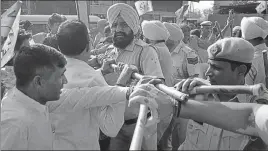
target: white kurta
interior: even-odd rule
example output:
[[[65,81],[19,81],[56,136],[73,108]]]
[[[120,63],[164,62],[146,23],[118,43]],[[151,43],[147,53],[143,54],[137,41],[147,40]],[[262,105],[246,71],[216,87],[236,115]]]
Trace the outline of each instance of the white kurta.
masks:
[[[56,150],[100,150],[99,143],[99,130],[101,129],[103,133],[114,138],[122,126],[124,121],[126,94],[127,88],[113,87],[108,85],[105,81],[100,71],[97,71],[84,62],[76,59],[67,58],[66,75],[68,82],[64,87],[67,88],[74,88],[89,89],[85,87],[92,87],[91,92],[87,91],[81,92],[81,90],[69,94],[64,92],[65,96],[61,96],[61,100],[56,102],[50,102],[53,104],[49,104],[50,116],[52,123],[52,127],[55,133],[55,137],[53,149]],[[104,87],[97,87],[95,86],[106,86]],[[81,102],[76,104],[72,102]]]

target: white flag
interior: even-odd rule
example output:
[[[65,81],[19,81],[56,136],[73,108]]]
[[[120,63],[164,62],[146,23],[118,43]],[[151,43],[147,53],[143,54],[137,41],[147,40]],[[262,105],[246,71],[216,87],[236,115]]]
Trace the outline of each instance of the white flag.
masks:
[[[150,1],[137,1],[136,3],[135,1],[135,6],[137,11],[139,15],[140,16],[148,12],[154,11],[153,10],[152,2]]]
[[[266,5],[264,4],[268,2],[265,1],[261,1],[259,5],[255,8],[258,13],[261,14],[265,9],[266,11]]]

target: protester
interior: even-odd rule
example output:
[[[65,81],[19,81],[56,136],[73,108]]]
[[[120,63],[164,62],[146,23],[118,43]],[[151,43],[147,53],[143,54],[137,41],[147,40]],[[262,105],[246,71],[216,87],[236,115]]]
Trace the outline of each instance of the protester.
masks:
[[[91,50],[91,54],[93,55],[97,55],[104,54],[109,46],[112,45],[113,41],[112,40],[111,30],[109,26],[106,26],[104,30],[104,38],[102,38],[98,45],[97,44],[96,49]]]
[[[208,77],[207,85],[245,85],[245,77],[251,67],[252,62],[254,55],[254,47],[248,42],[240,38],[226,38],[216,42],[208,48],[209,60],[209,67],[206,73]],[[241,150],[245,149],[246,145],[253,141],[249,136],[236,133],[229,132],[213,126],[209,125],[205,123],[201,123],[197,118],[197,121],[190,120],[187,127],[186,138],[185,142],[180,146],[179,150]],[[231,94],[213,94],[213,98],[208,98],[220,102],[231,102],[252,103],[258,99],[252,95],[240,94],[235,95]],[[189,79],[187,80],[183,80],[176,85],[179,90],[186,93],[188,92],[188,88],[191,89],[197,84],[191,83],[193,81],[197,82],[198,81]],[[206,133],[207,130],[211,133]],[[205,81],[201,79],[200,81]]]
[[[20,21],[19,25],[21,29],[23,29],[27,32],[31,33],[32,35],[32,27],[33,25],[30,21],[26,20],[24,21]]]
[[[212,27],[212,22],[210,21],[205,21],[200,24],[201,26],[201,34],[200,39],[198,44],[200,48],[207,50],[208,47],[216,41],[216,35],[218,32],[216,26]]]
[[[47,47],[43,45],[35,45],[31,47],[23,47],[17,54],[14,61],[14,70],[16,78],[16,87],[3,98],[1,105],[1,149],[6,150],[53,150],[53,135],[50,121],[49,119],[47,107],[45,106],[46,102],[59,99],[62,87],[67,82],[64,74],[66,61],[63,55],[57,52],[50,47]]]
[[[198,37],[199,39],[200,37],[200,35],[201,33],[199,29],[194,29],[190,31],[190,35],[194,35]]]
[[[45,38],[48,37],[49,37],[56,34],[57,31],[59,26],[62,22],[66,21],[68,19],[64,16],[56,13],[53,13],[49,18],[48,23],[49,33],[45,33],[45,32],[38,33],[34,35],[33,34],[33,39],[35,43],[41,43],[41,44],[43,43]]]
[[[124,122],[124,114],[127,103],[123,100],[127,98],[121,93],[115,93],[114,89],[104,93],[92,93],[91,95],[95,94],[96,97],[106,102],[103,106],[99,106],[95,108],[92,106],[88,109],[76,112],[75,115],[71,115],[67,116],[59,111],[63,109],[59,108],[57,112],[50,114],[52,121],[55,125],[55,134],[58,138],[56,141],[58,145],[54,145],[54,148],[62,150],[67,149],[95,149],[100,150],[98,142],[99,138],[99,128],[106,136],[115,137]],[[70,82],[63,87],[66,88],[78,88],[102,86],[108,86],[103,76],[104,75],[115,71],[110,65],[115,61],[104,61],[102,68],[98,70],[95,70],[86,63],[89,55],[89,51],[90,47],[86,25],[80,21],[73,21],[67,21],[61,24],[58,31],[57,36],[60,51],[65,55],[67,60],[66,71],[66,78]],[[133,71],[129,72],[129,70],[123,70],[120,75],[115,85],[126,86]],[[54,107],[53,103],[51,107]]]
[[[98,42],[103,41],[103,39],[105,36],[104,32],[104,28],[108,25],[108,23],[106,19],[102,19],[98,21],[97,24],[97,28],[98,32],[95,38],[93,45],[94,48],[96,48],[96,46],[100,43]]]
[[[126,99],[133,98],[129,95],[139,96],[139,99],[142,99],[141,94],[147,97],[151,96],[148,91],[146,95],[144,92],[146,91],[138,92],[141,87],[149,85],[137,86],[135,90],[131,88],[115,87],[101,87],[85,88],[79,87],[72,89],[62,89],[64,85],[68,82],[65,76],[66,67],[66,60],[64,56],[53,48],[40,44],[35,44],[29,47],[24,47],[16,56],[14,62],[14,70],[16,77],[16,87],[3,98],[1,106],[1,149],[8,150],[56,150],[64,148],[69,149],[73,148],[80,149],[97,149],[98,143],[96,138],[95,143],[91,147],[88,143],[92,141],[94,134],[98,134],[98,129],[97,125],[101,125],[107,128],[120,125],[120,123],[114,123],[110,122],[109,125],[102,125],[102,121],[96,119],[92,114],[103,116],[107,116],[104,110],[109,108],[105,105],[110,105],[114,103],[121,102],[122,108],[125,108],[125,103]],[[132,69],[125,67],[117,84],[123,84],[131,77]],[[88,119],[87,124],[82,125],[80,112],[91,115]],[[87,131],[73,131],[76,129],[70,129],[68,125],[72,125],[81,130],[82,128],[91,129],[90,133],[84,133]],[[82,142],[85,138],[91,138],[91,141]],[[96,127],[88,127],[89,120],[92,125]],[[61,119],[61,121],[56,121],[56,119]],[[64,121],[65,117],[69,119]],[[112,109],[118,110],[116,107]],[[150,109],[155,111],[155,108]],[[146,104],[152,107],[152,105]]]
[[[43,42],[43,44],[54,48],[58,50],[60,50],[58,48],[58,44],[57,40],[56,35],[52,35],[47,37],[46,37]]]
[[[199,47],[198,44],[199,38],[195,35],[190,35],[190,38],[188,46],[192,49],[195,50],[198,55],[200,59],[200,63],[207,63],[208,59],[208,55],[207,51]]]
[[[242,36],[241,27],[239,26],[235,26],[232,31],[234,32],[232,34],[234,38],[235,37],[241,38]]]
[[[179,25],[184,35],[184,37],[182,41],[186,44],[188,44],[190,39],[190,34],[191,28],[186,24],[181,24]]]
[[[171,56],[167,47],[165,44],[166,41],[170,35],[168,30],[166,28],[161,22],[156,20],[148,21],[144,20],[141,25],[144,38],[146,39],[145,41],[149,44],[154,47],[158,55],[158,57],[165,80],[166,85],[169,86],[173,86],[174,80],[173,82],[172,71],[172,67],[173,65]]]
[[[251,69],[249,73],[246,78],[246,84],[250,84],[249,85],[261,83],[266,84],[265,79],[265,69],[264,64],[262,51],[264,50],[268,50],[268,49],[265,44],[264,38],[268,35],[268,22],[266,22],[263,18],[257,17],[244,17],[241,21],[241,26],[242,38],[243,38],[251,43],[255,48],[254,59],[252,63],[253,64]]]
[[[127,64],[131,64],[136,66],[141,74],[155,76],[164,80],[164,77],[162,72],[161,67],[157,54],[155,50],[147,44],[142,41],[139,36],[140,24],[139,17],[135,9],[127,4],[122,3],[118,3],[113,5],[108,9],[107,14],[108,21],[112,32],[113,38],[113,44],[114,48],[107,54],[107,56],[112,58],[116,60],[116,62],[121,62]],[[134,106],[127,109],[125,113],[125,123],[116,137],[111,139],[110,150],[128,150],[130,145],[137,119],[138,115],[139,106]],[[143,142],[142,149],[157,150],[157,138],[161,138],[162,133],[166,128],[165,124],[168,125],[172,117],[171,116],[167,116],[164,121],[163,118],[157,125],[157,134],[156,131],[156,125],[149,129],[154,133],[149,135],[148,137],[144,137]],[[108,75],[104,77],[110,85],[114,85],[116,80],[119,76],[114,73]],[[165,110],[167,115],[171,111]],[[135,82],[129,82],[130,85]],[[160,118],[165,117],[161,115]],[[165,126],[161,126],[162,123]],[[160,100],[162,98],[157,98]]]

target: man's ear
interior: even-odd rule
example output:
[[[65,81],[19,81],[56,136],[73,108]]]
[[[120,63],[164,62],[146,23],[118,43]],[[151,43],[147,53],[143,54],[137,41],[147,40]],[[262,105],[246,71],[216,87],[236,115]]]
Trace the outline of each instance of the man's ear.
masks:
[[[35,87],[37,88],[38,87],[42,87],[43,84],[42,79],[39,75],[37,75],[32,79],[34,80],[32,80]]]
[[[247,69],[246,65],[241,65],[237,67],[238,74],[241,76],[244,76],[246,74],[247,70]]]

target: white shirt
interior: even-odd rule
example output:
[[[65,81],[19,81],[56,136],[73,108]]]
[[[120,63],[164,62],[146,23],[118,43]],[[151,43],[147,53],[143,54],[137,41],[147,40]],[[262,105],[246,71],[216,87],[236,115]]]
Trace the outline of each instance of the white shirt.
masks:
[[[99,143],[99,128],[105,134],[112,137],[116,136],[123,124],[124,118],[126,95],[127,88],[123,88],[112,86],[108,86],[100,72],[95,70],[84,62],[76,59],[67,58],[66,75],[68,82],[64,87],[67,88],[81,87],[79,91],[70,93],[64,92],[59,101],[55,102],[52,102],[48,105],[50,114],[50,118],[52,122],[52,127],[55,132],[54,150],[100,150]],[[87,87],[92,87],[90,91]],[[97,87],[101,85],[106,87]],[[84,89],[83,92],[81,90]]]
[[[14,87],[3,99],[1,105],[1,150],[53,150],[53,135],[51,127],[51,124],[49,120],[48,111],[46,106],[41,104],[30,98]]]

